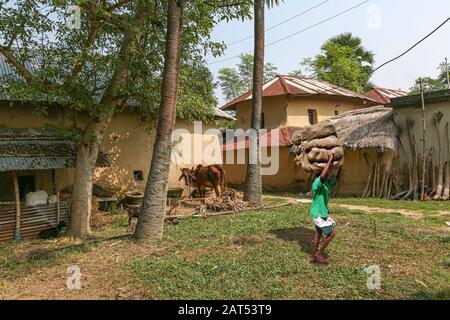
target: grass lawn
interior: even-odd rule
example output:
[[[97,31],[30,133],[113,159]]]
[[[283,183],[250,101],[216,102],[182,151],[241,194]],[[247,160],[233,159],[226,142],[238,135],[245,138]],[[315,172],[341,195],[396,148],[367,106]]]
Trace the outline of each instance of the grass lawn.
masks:
[[[293,205],[268,211],[252,212],[214,218],[182,220],[178,225],[166,225],[164,241],[157,246],[139,246],[129,239],[116,240],[55,251],[56,244],[37,241],[27,245],[8,244],[0,246],[0,298],[10,297],[15,294],[22,298],[74,298],[115,299],[121,291],[125,292],[124,298],[167,299],[436,299],[450,299],[450,242],[449,229],[444,223],[450,219],[444,216],[428,217],[417,221],[397,214],[383,213],[365,214],[359,211],[337,208],[333,210],[338,234],[329,251],[330,262],[327,266],[312,265],[308,261],[313,230],[306,206]],[[78,292],[69,291],[65,288],[66,266],[76,263],[87,276],[83,280],[83,289]],[[126,216],[113,216],[109,225],[100,231],[103,236],[123,233],[127,229]],[[366,285],[369,275],[363,269],[375,265],[380,266],[382,290],[369,290]],[[23,259],[31,249],[44,244],[50,248],[45,256],[34,259]],[[435,203],[422,203],[423,210],[438,211]],[[335,199],[336,202],[354,204],[354,200]],[[380,208],[385,204],[374,201],[373,205]],[[269,204],[277,204],[272,198]]]

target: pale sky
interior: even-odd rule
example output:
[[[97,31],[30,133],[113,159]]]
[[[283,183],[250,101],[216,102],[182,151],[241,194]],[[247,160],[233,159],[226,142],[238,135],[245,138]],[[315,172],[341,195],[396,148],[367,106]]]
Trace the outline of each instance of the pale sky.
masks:
[[[272,46],[266,48],[266,62],[272,62],[277,66],[280,74],[286,74],[298,67],[298,63],[304,58],[316,55],[324,41],[335,35],[345,32],[351,32],[362,39],[365,47],[375,53],[375,67],[400,54],[439,25],[450,16],[450,0],[370,0],[369,2],[339,17]],[[381,69],[371,79],[377,86],[407,90],[412,86],[415,79],[421,76],[437,76],[437,66],[446,56],[450,61],[450,22],[404,57]],[[284,24],[266,33],[266,44],[270,43],[324,20],[363,2],[363,0],[329,0],[328,2],[308,13]],[[280,6],[266,11],[266,29],[297,14],[323,2],[325,0],[286,0]],[[234,21],[227,23],[223,22],[216,27],[213,36],[214,40],[229,43],[246,37],[253,34],[253,21],[242,22]],[[224,56],[216,58],[208,57],[206,61],[211,62],[226,59],[253,50],[253,38],[229,47]],[[217,78],[219,68],[234,67],[240,60],[236,58],[230,61],[209,65],[210,69]],[[216,91],[220,106],[225,103],[219,87]]]

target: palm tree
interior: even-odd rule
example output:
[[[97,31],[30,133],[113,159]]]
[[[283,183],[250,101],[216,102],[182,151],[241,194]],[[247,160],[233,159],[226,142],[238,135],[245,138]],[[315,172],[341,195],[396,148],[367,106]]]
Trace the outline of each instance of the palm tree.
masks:
[[[161,92],[161,101],[159,111],[159,117],[154,146],[151,165],[147,181],[143,202],[141,206],[138,222],[134,236],[139,241],[158,241],[162,239],[165,213],[166,209],[166,196],[167,192],[172,140],[172,133],[174,129],[176,118],[176,103],[178,91],[180,67],[180,56],[182,35],[183,1],[179,0],[168,0],[167,29],[165,51],[165,58],[162,87]]]
[[[361,38],[353,36],[352,33],[347,32],[333,37],[327,41],[323,47],[327,44],[333,44],[338,45],[342,47],[348,47],[352,48],[353,55],[362,63],[373,64],[374,60],[374,54],[363,47]]]
[[[322,52],[313,59],[305,59],[303,64],[309,67],[314,73],[316,77],[330,82],[335,85],[349,89],[358,92],[367,92],[373,84],[369,83],[373,72],[374,54],[362,46],[362,40],[358,37],[354,36],[350,33],[343,33],[328,40],[322,45],[321,50]]]
[[[246,177],[244,193],[244,201],[250,202],[260,205],[262,202],[262,183],[261,174],[260,151],[259,131],[261,128],[261,117],[263,93],[264,69],[265,26],[264,17],[265,3],[269,8],[279,3],[279,0],[254,0],[254,49],[253,84],[252,114],[251,119],[251,127],[249,151],[249,158]]]

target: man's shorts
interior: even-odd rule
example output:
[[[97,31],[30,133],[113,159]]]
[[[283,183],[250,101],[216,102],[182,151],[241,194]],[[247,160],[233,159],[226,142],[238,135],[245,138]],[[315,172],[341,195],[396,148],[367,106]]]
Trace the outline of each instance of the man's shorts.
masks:
[[[315,227],[317,232],[319,233],[323,233],[326,237],[330,236],[333,232],[334,230],[334,226],[322,227],[323,228],[316,226]]]
[[[322,233],[326,236],[328,237],[329,236],[333,233],[335,224],[334,220],[330,217],[328,219],[316,218],[318,219],[313,219],[314,224],[317,232]]]

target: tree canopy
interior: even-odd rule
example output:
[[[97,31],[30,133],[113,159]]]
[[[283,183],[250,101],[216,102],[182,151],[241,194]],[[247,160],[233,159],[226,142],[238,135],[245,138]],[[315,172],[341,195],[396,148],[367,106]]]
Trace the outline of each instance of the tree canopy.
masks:
[[[45,105],[42,101],[66,104],[77,111],[85,111],[93,115],[104,109],[99,104],[113,76],[113,72],[118,63],[122,42],[126,29],[132,29],[136,42],[131,49],[133,56],[125,84],[119,88],[121,104],[125,106],[128,102],[139,111],[142,119],[150,123],[156,119],[160,96],[161,75],[163,63],[166,1],[136,1],[46,0],[20,1],[0,0],[0,48],[2,54],[11,56],[17,63],[20,76],[8,75],[3,79],[2,94],[8,97],[35,102],[36,108],[45,113]],[[189,120],[210,118],[215,104],[213,77],[205,63],[205,53],[210,53],[215,56],[221,54],[224,48],[223,44],[212,41],[210,36],[215,24],[224,19],[249,17],[251,5],[245,2],[240,6],[220,6],[220,1],[205,2],[200,0],[187,2],[185,9],[179,103],[177,107],[178,117]],[[134,8],[139,4],[146,13],[143,25],[134,25]],[[79,6],[81,21],[78,29],[68,22],[72,17],[74,5]]]
[[[426,92],[438,91],[442,90],[449,89],[447,81],[447,69],[446,62],[444,61],[439,64],[438,69],[438,77],[432,77],[430,76],[416,79],[414,83],[413,87],[410,88],[410,94],[416,94],[420,93],[420,81],[423,80],[424,90]]]
[[[252,89],[253,77],[253,64],[254,58],[252,54],[242,54],[240,57],[240,63],[234,68],[223,68],[219,70],[219,85],[223,93],[227,100],[232,100],[244,93]],[[269,81],[277,76],[277,67],[271,62],[265,64],[264,69],[264,81]]]
[[[353,36],[351,33],[345,33],[334,37],[325,42],[321,48],[321,53],[312,58],[304,59],[302,63],[308,70],[312,72],[314,77],[328,81],[333,84],[345,88],[362,93],[371,87],[370,80],[373,68],[374,58],[374,54],[366,49],[362,45],[362,40],[358,37]]]

